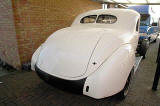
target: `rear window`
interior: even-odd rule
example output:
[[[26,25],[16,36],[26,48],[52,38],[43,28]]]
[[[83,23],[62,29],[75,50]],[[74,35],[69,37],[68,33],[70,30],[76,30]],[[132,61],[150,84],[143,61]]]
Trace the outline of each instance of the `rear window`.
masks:
[[[98,15],[89,15],[91,16],[87,16],[81,19],[80,23],[95,23],[97,16]]]
[[[98,20],[97,18],[97,23],[111,24],[115,23],[117,21],[117,17],[112,15],[99,15]]]

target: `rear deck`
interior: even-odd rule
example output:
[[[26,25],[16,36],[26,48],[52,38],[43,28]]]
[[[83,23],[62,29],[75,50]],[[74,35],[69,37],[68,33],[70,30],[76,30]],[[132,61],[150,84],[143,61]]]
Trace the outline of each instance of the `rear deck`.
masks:
[[[106,105],[113,106],[160,106],[160,83],[157,91],[153,91],[151,90],[155,72],[156,70],[156,59],[158,47],[158,42],[156,43],[152,43],[147,53],[146,59],[141,62],[139,67],[131,84],[131,88],[127,97],[124,101],[120,101],[114,96],[107,98],[99,100],[96,100],[86,96],[73,94],[71,93],[65,92],[55,88],[45,83],[41,80],[38,77],[35,72],[17,71],[12,72],[0,77],[0,82],[4,82],[0,84],[0,106],[20,106],[27,105],[25,106],[31,105],[35,106],[39,105],[43,105],[48,106],[48,105],[61,106],[108,106]],[[5,69],[1,68],[0,67],[0,71],[5,71]]]

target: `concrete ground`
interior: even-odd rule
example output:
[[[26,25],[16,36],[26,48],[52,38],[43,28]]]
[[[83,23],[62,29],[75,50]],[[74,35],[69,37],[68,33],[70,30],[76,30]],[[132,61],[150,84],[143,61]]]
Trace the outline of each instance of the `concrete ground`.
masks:
[[[0,67],[0,77],[3,76],[10,74],[11,73],[16,71],[12,69],[13,70],[9,69],[11,70],[4,69],[3,67]]]
[[[29,71],[31,72],[23,71],[18,71],[10,70],[6,72],[8,73],[0,77],[0,82],[4,82],[0,84],[0,106],[31,106],[48,106],[52,105],[57,106],[160,106],[160,84],[159,82],[159,87],[157,91],[152,91],[151,89],[153,81],[156,68],[156,59],[158,46],[158,42],[156,43],[151,44],[147,54],[146,59],[142,61],[134,78],[131,84],[131,88],[128,95],[125,100],[121,101],[120,101],[114,96],[106,98],[100,100],[96,100],[86,96],[82,95],[78,95],[59,90],[49,85],[44,82],[37,76],[35,72]],[[0,69],[0,73],[1,75],[1,71],[6,71],[5,69],[1,68]]]

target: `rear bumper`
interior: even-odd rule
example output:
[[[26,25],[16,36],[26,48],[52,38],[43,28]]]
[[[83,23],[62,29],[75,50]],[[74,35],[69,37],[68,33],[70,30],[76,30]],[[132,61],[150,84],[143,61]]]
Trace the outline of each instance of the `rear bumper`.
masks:
[[[79,80],[66,80],[59,78],[58,78],[47,73],[43,71],[36,66],[35,65],[35,70],[39,77],[46,82],[51,85],[52,85],[57,88],[63,90],[75,93],[82,94],[83,94],[83,89],[86,78]]]

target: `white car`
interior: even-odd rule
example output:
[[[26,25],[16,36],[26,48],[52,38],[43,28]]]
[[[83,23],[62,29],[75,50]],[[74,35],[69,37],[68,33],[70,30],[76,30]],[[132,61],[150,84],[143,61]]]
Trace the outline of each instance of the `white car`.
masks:
[[[82,14],[77,17],[72,24],[71,27],[64,28],[53,33],[35,52],[32,57],[31,66],[32,70],[35,70],[40,77],[42,79],[56,87],[66,90],[70,89],[74,92],[78,92],[91,97],[98,99],[110,96],[119,93],[120,97],[124,99],[127,94],[132,71],[133,72],[135,61],[135,54],[138,42],[139,34],[139,21],[140,15],[136,11],[127,9],[110,9],[104,10],[100,9],[98,10],[93,10]]]

